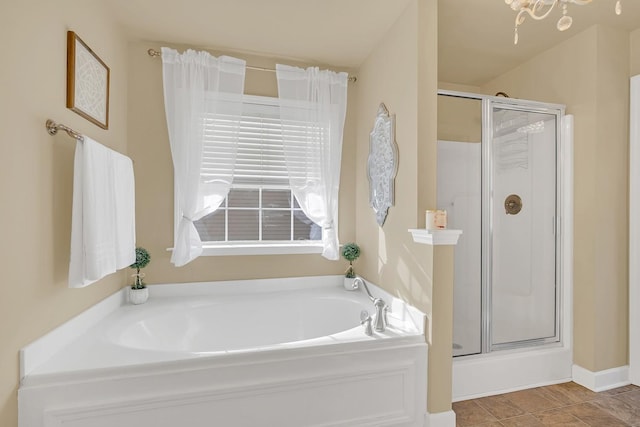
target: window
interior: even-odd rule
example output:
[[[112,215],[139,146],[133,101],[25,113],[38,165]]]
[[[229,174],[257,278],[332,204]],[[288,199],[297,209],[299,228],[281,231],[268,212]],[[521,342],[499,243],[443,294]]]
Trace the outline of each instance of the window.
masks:
[[[219,143],[229,137],[224,115],[219,113],[205,121],[206,140],[217,142],[216,148],[205,142],[201,178],[203,183],[213,183],[228,170],[228,164],[235,158],[235,169],[232,187],[226,199],[217,210],[194,223],[206,249],[205,253],[217,254],[232,253],[246,254],[261,253],[321,252],[322,229],[304,214],[290,189],[282,141],[282,123],[279,116],[278,100],[273,98],[247,96],[244,100],[238,140],[237,153]],[[318,132],[319,126],[315,124],[296,124],[305,133]]]

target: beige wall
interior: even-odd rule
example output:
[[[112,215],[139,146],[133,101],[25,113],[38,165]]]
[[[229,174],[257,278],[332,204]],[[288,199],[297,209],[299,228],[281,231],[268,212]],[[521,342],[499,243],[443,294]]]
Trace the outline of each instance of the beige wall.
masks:
[[[1,238],[0,261],[2,292],[0,301],[0,425],[10,427],[17,425],[18,350],[22,347],[120,288],[126,279],[124,273],[115,274],[83,289],[67,288],[69,258],[74,140],[64,134],[53,137],[46,133],[44,123],[48,117],[88,135],[121,152],[127,152],[127,74],[126,41],[100,1],[65,0],[58,2],[33,0],[26,2],[4,2],[0,16],[0,38],[3,42],[0,76],[0,128],[3,132],[0,147],[0,197],[2,204],[0,211]],[[73,30],[94,50],[111,69],[110,109],[110,130],[102,130],[65,107],[66,81],[66,30]]]
[[[640,29],[639,29],[632,32],[630,36],[630,75],[633,76],[640,74]]]
[[[148,42],[134,42],[129,45],[129,99],[128,106],[131,117],[128,133],[129,141],[129,153],[136,165],[137,229],[137,243],[150,251],[153,260],[146,269],[146,281],[151,284],[155,283],[184,282],[340,274],[346,269],[346,261],[328,261],[317,254],[309,255],[233,256],[201,257],[185,266],[177,268],[170,263],[170,253],[166,250],[173,245],[173,170],[167,133],[162,90],[162,64],[160,59],[149,57],[146,52],[150,47],[159,50],[161,44]],[[341,243],[355,238],[354,216],[355,172],[353,167],[355,152],[355,85],[350,84],[349,88],[341,173],[339,230]],[[275,73],[261,71],[247,70],[244,92],[251,95],[277,96],[277,87]],[[277,59],[245,54],[237,52],[211,52],[215,55],[225,54],[246,59],[249,65],[274,69]],[[287,59],[282,63],[304,66]],[[170,45],[181,52],[186,46]]]
[[[471,142],[480,143],[482,138],[482,100],[442,95],[438,95],[438,114],[437,139],[444,141]]]
[[[438,90],[445,90],[470,93],[477,94],[483,93],[481,87],[477,86],[460,84],[447,82],[443,81],[439,81],[438,86]]]
[[[358,265],[359,273],[427,313],[431,329],[428,339],[429,343],[428,408],[431,413],[451,410],[451,341],[452,305],[448,294],[452,292],[452,264],[447,263],[448,251],[414,243],[407,229],[424,227],[424,210],[435,207],[437,88],[437,0],[422,1],[414,0],[408,7],[358,70],[356,184],[356,239],[364,250]],[[382,101],[396,118],[396,138],[399,154],[399,167],[395,182],[395,205],[390,208],[383,227],[379,227],[368,201],[369,191],[366,167],[369,150],[369,136],[378,107]],[[443,303],[436,309],[431,301],[436,297]],[[439,265],[434,259],[443,261]]]
[[[418,177],[418,228],[425,228],[425,210],[436,207],[437,183],[437,144],[438,120],[438,0],[419,1],[418,64]],[[424,283],[425,288],[431,291],[432,310],[428,312],[429,320],[427,328],[429,348],[428,385],[428,412],[433,413],[451,411],[452,389],[453,301],[454,268],[453,261],[454,248],[450,246],[427,247],[425,251],[430,256],[423,268],[432,275]]]
[[[594,26],[487,84],[483,90],[491,92],[503,89],[513,97],[563,104],[567,105],[567,113],[575,115],[574,166],[574,362],[592,372],[622,366],[627,363],[627,262],[628,228],[627,224],[628,160],[628,117],[629,33],[601,26]]]
[[[598,265],[594,285],[596,306],[584,315],[597,318],[594,334],[594,346],[590,351],[595,357],[594,372],[628,364],[628,264],[629,230],[628,226],[629,158],[629,49],[629,33],[607,27],[598,27],[598,37],[597,134],[595,171],[597,176],[594,204],[597,208],[597,218],[591,229],[601,224],[607,224],[607,232],[599,235],[597,239],[597,252],[595,261]],[[578,354],[573,360],[578,364]],[[613,214],[610,207],[615,207]]]
[[[358,262],[358,272],[370,280],[384,287],[389,291],[413,303],[423,311],[431,312],[430,293],[424,287],[425,272],[419,270],[426,256],[424,249],[414,246],[408,229],[417,227],[418,165],[416,159],[418,151],[418,100],[417,85],[418,81],[417,36],[418,29],[417,10],[417,1],[412,1],[404,13],[358,70],[358,91],[357,98],[358,116],[356,169],[356,238],[364,250]],[[390,208],[383,227],[378,227],[373,210],[369,205],[369,186],[366,167],[369,150],[369,136],[380,103],[384,103],[391,114],[396,116],[396,139],[399,155],[399,165],[395,183],[395,206]]]
[[[146,270],[148,283],[155,283],[343,273],[345,261],[329,262],[316,255],[236,257],[203,257],[184,267],[175,268],[169,262],[173,228],[172,169],[163,108],[160,60],[148,57],[146,49],[159,47],[159,43],[127,42],[119,27],[113,24],[109,11],[97,0],[65,0],[55,3],[38,0],[5,4],[0,22],[0,33],[5,41],[0,79],[2,97],[0,118],[5,140],[1,145],[0,187],[6,208],[0,211],[4,245],[0,257],[5,289],[0,305],[0,426],[17,426],[18,349],[119,289],[129,280],[129,271],[120,272],[84,289],[67,289],[74,142],[67,135],[48,136],[43,125],[50,117],[131,156],[135,162],[137,209],[137,241],[151,251],[153,261]],[[350,87],[344,142],[340,203],[340,241],[356,240],[363,247],[363,255],[356,265],[358,272],[431,315],[432,276],[446,284],[442,289],[448,292],[447,268],[439,271],[431,265],[435,252],[428,246],[414,244],[407,229],[424,225],[423,210],[435,205],[435,154],[437,67],[437,0],[414,0],[359,71],[357,84]],[[65,108],[66,29],[75,30],[111,68],[110,130],[104,131]],[[397,118],[397,139],[400,149],[400,167],[396,183],[396,206],[391,208],[384,229],[378,228],[369,205],[365,164],[368,151],[368,136],[379,103],[384,101]],[[429,407],[450,409],[450,356],[441,368],[444,385],[430,380],[430,398],[442,401]],[[274,74],[247,71],[247,94],[276,95]],[[433,335],[437,347],[450,351],[450,304],[442,305],[444,323],[434,322]],[[237,53],[253,65],[272,67],[276,59]]]

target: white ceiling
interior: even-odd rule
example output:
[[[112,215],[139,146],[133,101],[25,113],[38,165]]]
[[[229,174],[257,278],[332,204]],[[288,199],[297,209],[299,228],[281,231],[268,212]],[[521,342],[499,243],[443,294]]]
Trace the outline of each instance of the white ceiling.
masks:
[[[114,15],[132,38],[161,42],[187,44],[196,47],[237,51],[302,60],[308,62],[351,68],[361,64],[401,14],[411,0],[122,0],[105,0],[113,9]],[[502,0],[439,0],[439,77],[441,81],[478,86],[516,66],[531,57],[597,23],[618,27],[627,31],[640,27],[640,0],[623,0],[623,15],[617,17],[614,12],[614,0],[597,0],[587,6],[569,6],[570,15],[574,18],[573,27],[562,34],[555,29],[555,23],[561,14],[559,9],[547,20],[539,22],[528,19],[520,28],[520,43],[513,46],[513,29],[515,14]]]

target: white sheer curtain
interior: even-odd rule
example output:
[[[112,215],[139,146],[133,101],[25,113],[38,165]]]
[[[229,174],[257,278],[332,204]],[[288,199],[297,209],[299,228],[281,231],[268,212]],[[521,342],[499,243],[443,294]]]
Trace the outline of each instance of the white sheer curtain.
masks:
[[[276,67],[280,102],[280,112],[283,125],[284,152],[292,191],[305,214],[322,228],[323,257],[333,260],[339,259],[338,224],[338,203],[343,131],[346,112],[348,74],[329,71],[320,71],[316,66],[305,69],[278,64]],[[300,143],[301,134],[304,142]]]
[[[181,217],[177,226],[171,262],[177,266],[182,266],[196,258],[202,253],[202,242],[193,222],[216,210],[224,200],[232,183],[237,145],[237,132],[242,110],[242,96],[244,89],[245,61],[225,56],[217,58],[206,52],[187,51],[182,54],[173,49],[162,47],[165,109],[174,169],[174,180],[178,193],[177,203]],[[203,149],[206,145],[227,154],[223,163],[223,173],[212,177],[202,173]],[[220,123],[221,116],[229,136],[220,141],[211,140],[209,131],[213,122]]]

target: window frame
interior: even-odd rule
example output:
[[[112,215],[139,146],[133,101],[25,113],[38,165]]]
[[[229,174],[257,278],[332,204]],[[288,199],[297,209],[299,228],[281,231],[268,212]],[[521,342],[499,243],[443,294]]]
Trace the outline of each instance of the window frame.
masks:
[[[259,241],[228,241],[224,242],[208,241],[203,241],[203,251],[201,256],[212,256],[265,255],[306,254],[321,254],[323,251],[323,244],[321,240]],[[279,99],[275,97],[271,97],[248,95],[243,95],[243,103],[249,103],[273,107],[279,106]],[[178,202],[179,190],[174,178],[174,221],[173,240],[175,244],[179,219],[182,215]],[[245,184],[240,184],[234,188],[249,188],[276,189],[276,186],[248,186]],[[277,189],[286,189],[291,190],[290,186],[277,186]],[[255,210],[262,212],[261,208]],[[169,252],[174,248],[168,248]],[[223,203],[227,203],[226,198]]]

